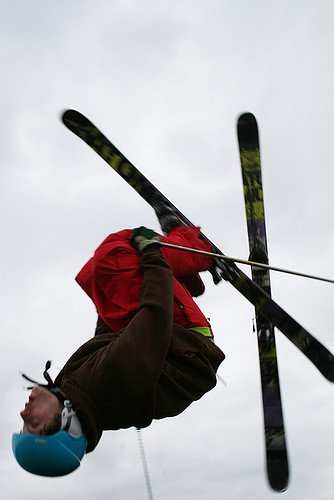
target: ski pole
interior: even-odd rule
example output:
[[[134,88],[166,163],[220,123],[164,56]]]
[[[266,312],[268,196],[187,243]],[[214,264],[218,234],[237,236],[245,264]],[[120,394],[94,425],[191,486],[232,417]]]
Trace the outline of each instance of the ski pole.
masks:
[[[160,241],[160,246],[168,247],[171,248],[205,255],[219,259],[227,261],[234,262],[251,266],[257,266],[255,267],[271,270],[294,275],[298,276],[331,283],[334,283],[334,279],[325,278],[317,276],[289,270],[277,267],[272,266],[267,264],[256,262],[228,256],[216,253],[206,251],[189,247],[186,247]]]

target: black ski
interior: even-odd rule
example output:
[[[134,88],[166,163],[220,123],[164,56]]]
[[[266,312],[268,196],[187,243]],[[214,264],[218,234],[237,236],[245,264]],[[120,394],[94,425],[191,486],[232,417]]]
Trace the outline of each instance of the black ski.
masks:
[[[255,307],[257,336],[260,368],[263,409],[268,480],[272,488],[277,491],[286,491],[289,475],[288,460],[278,370],[274,326]],[[237,128],[242,176],[250,255],[249,260],[268,264],[268,253],[265,220],[259,138],[257,123],[255,117],[250,113],[245,113],[239,117]],[[270,276],[269,271],[258,267],[252,267],[252,279],[271,296]]]
[[[325,347],[300,325],[277,304],[271,298],[266,292],[246,275],[234,263],[224,262],[225,269],[223,277],[229,281],[239,292],[257,308],[258,312],[271,322],[292,342],[304,353],[327,379],[334,382],[334,357]],[[137,191],[140,196],[154,208],[163,203],[171,208],[186,225],[194,225],[142,174],[85,116],[74,110],[67,110],[62,114],[62,119],[67,128],[88,144],[98,154],[131,186]],[[211,242],[214,252],[224,254]],[[202,237],[209,241],[203,233]]]

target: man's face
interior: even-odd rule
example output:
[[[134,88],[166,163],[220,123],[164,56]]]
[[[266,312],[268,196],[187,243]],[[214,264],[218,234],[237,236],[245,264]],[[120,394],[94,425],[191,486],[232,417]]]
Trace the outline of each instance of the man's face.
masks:
[[[62,406],[56,396],[55,396],[48,390],[42,387],[37,386],[33,388],[29,397],[29,401],[25,404],[25,408],[20,413],[20,414],[24,422],[23,429],[23,433],[43,434],[45,428],[52,423],[54,418],[57,413],[61,413],[62,409]]]

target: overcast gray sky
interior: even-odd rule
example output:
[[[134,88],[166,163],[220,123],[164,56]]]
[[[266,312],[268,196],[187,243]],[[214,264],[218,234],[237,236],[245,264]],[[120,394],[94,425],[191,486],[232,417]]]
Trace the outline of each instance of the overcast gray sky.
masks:
[[[58,118],[65,108],[75,108],[88,116],[156,185],[227,254],[247,258],[248,251],[235,123],[240,112],[251,111],[257,116],[260,129],[265,197],[270,256],[273,265],[333,277],[333,171],[332,140],[334,132],[333,2],[329,0],[204,0],[32,1],[1,0],[0,31],[1,80],[0,169],[2,344],[0,370],[1,395],[0,472],[1,496],[9,500],[52,500],[56,497],[79,499],[145,500],[147,496],[135,429],[106,433],[96,451],[86,457],[77,473],[61,479],[44,479],[24,473],[13,460],[10,445],[11,433],[21,426],[19,415],[27,396],[19,370],[40,378],[46,359],[53,360],[52,375],[56,375],[70,354],[93,333],[96,318],[92,304],[76,284],[73,278],[108,232],[143,225],[159,229],[153,211],[84,144],[66,130]],[[177,418],[155,422],[143,434],[155,500],[267,500],[275,497],[266,482],[256,336],[252,332],[253,308],[228,283],[215,287],[208,276],[206,294],[198,301],[215,329],[216,341],[227,355],[219,373],[226,381]],[[333,498],[334,446],[334,386],[325,380],[297,349],[277,331],[277,345],[291,469],[290,487],[283,497],[289,500],[328,500]],[[272,273],[272,289],[277,302],[333,351],[333,285]]]

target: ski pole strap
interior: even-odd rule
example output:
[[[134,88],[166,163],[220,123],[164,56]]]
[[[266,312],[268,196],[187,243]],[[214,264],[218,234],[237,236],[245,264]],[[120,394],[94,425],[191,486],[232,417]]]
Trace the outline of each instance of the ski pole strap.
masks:
[[[205,337],[209,337],[213,338],[212,333],[209,327],[190,327],[192,328],[188,328],[188,330],[197,332],[205,336]]]

